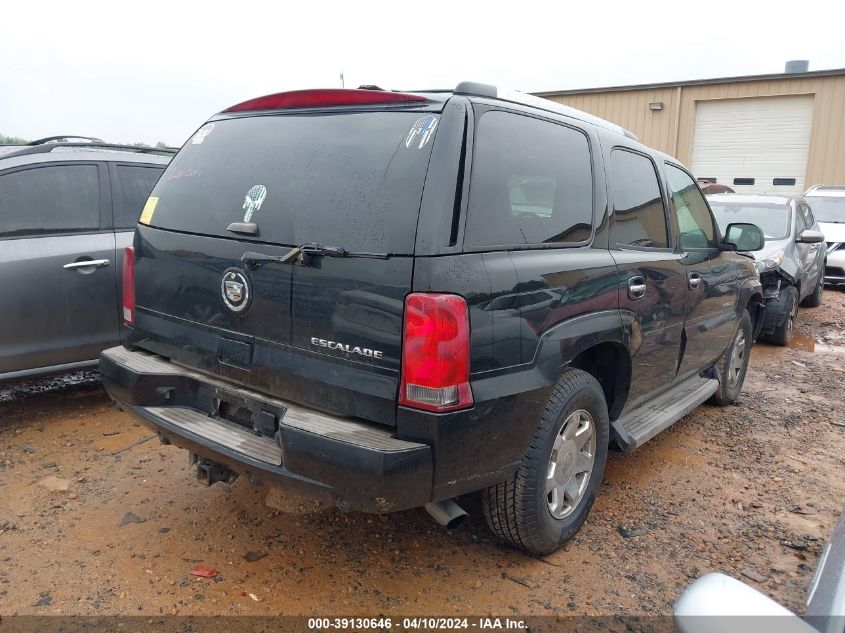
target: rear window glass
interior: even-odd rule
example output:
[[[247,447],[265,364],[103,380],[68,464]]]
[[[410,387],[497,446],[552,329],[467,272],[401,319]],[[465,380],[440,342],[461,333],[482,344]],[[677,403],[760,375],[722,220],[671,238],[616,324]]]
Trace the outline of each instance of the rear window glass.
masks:
[[[418,112],[374,112],[366,113],[255,116],[214,122],[203,127],[174,158],[153,191],[154,210],[141,216],[153,227],[290,245],[314,242],[353,250],[405,254],[413,252],[416,225],[437,116]],[[228,225],[240,222],[256,223],[260,233],[254,237],[227,232]]]

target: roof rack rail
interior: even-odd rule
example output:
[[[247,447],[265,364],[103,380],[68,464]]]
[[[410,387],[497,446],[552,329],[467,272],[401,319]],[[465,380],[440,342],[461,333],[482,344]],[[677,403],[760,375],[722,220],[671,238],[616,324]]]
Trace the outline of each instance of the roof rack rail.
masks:
[[[819,184],[809,187],[805,192],[816,191],[841,191],[845,189],[845,185],[830,185]]]
[[[69,139],[77,139],[97,143],[104,143],[104,140],[94,137],[83,136],[77,135],[62,135],[58,136],[52,136],[38,139],[25,144],[31,146],[59,142],[66,142],[71,140]]]
[[[175,155],[179,148],[169,147],[152,147],[116,144],[101,142],[73,142],[51,141],[38,144],[19,145],[20,149],[14,151],[3,153],[0,157],[7,158],[32,154],[48,153],[61,148],[75,148],[98,149],[110,151],[117,151],[132,152],[142,154]]]
[[[499,88],[493,85],[469,81],[463,81],[458,84],[453,92],[457,94],[486,97],[533,107],[547,111],[565,115],[612,131],[637,141],[639,140],[632,132],[618,125],[596,116],[557,102],[516,91]]]

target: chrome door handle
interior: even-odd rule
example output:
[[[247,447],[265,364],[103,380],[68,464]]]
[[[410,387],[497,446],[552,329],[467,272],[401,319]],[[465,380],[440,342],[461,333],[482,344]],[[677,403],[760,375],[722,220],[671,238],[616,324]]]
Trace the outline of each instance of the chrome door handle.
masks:
[[[693,290],[698,289],[701,283],[701,277],[699,273],[695,272],[688,273],[688,282],[689,288]]]
[[[647,288],[645,278],[641,276],[634,276],[629,279],[628,284],[628,292],[629,298],[635,301],[644,298]]]
[[[99,260],[86,260],[68,263],[63,265],[63,269],[70,270],[84,268],[100,268],[108,266],[110,262],[108,259],[101,259]]]

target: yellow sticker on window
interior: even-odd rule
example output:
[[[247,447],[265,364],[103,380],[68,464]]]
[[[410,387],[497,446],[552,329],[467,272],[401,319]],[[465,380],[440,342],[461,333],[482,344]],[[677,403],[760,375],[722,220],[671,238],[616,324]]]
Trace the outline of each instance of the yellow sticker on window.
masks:
[[[152,220],[155,209],[159,200],[159,197],[149,197],[146,202],[139,219],[139,222],[145,224],[149,224]]]

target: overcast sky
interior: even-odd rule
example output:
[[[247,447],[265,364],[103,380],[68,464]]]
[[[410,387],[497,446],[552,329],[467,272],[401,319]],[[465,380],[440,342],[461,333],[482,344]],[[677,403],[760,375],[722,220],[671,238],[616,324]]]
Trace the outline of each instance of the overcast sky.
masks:
[[[711,0],[705,3],[645,1],[579,3],[514,0],[507,2],[333,2],[328,0],[264,3],[241,0],[225,3],[145,0],[131,3],[70,0],[54,3],[26,0],[5,2],[0,17],[0,133],[32,139],[57,134],[92,135],[111,141],[182,144],[206,118],[230,105],[266,93],[313,87],[339,87],[341,70],[349,88],[365,83],[391,88],[453,87],[458,81],[471,79],[525,91],[566,89],[781,72],[787,59],[810,59],[810,70],[845,68],[845,2],[806,0],[788,3]]]

